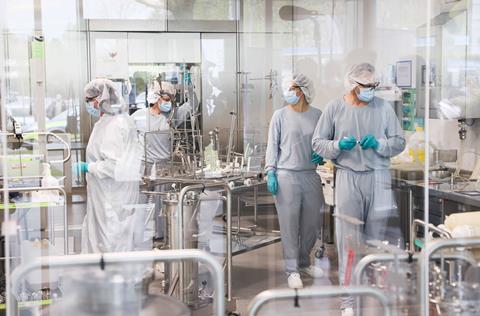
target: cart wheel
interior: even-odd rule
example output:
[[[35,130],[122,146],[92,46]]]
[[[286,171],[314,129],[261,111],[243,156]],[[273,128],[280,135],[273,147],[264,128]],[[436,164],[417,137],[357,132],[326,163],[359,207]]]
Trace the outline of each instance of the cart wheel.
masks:
[[[315,256],[315,257],[319,259],[324,257],[324,249],[322,248],[317,250],[316,249]]]
[[[240,314],[235,312],[230,312],[226,315],[231,316],[240,316]]]

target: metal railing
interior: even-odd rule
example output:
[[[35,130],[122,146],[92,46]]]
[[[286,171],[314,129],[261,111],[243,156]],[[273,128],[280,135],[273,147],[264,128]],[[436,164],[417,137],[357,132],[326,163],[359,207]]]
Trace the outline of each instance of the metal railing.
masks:
[[[295,290],[289,289],[268,290],[260,293],[253,299],[249,305],[247,315],[250,316],[256,316],[263,305],[270,301],[277,300],[294,299],[297,304],[300,298],[316,298],[340,296],[342,295],[369,296],[376,298],[383,307],[385,316],[391,316],[392,314],[391,308],[389,304],[389,300],[385,293],[377,289],[369,287],[360,287],[352,286],[348,287],[330,286],[321,286],[323,287],[318,287]]]
[[[66,256],[51,256],[38,258],[31,262],[22,264],[13,271],[11,277],[12,292],[15,293],[20,287],[21,280],[29,273],[42,267],[57,268],[61,268],[74,267],[80,265],[103,265],[123,263],[142,263],[156,261],[175,261],[194,260],[205,263],[210,266],[215,289],[214,293],[215,301],[215,315],[219,316],[223,316],[225,312],[225,303],[224,299],[225,295],[223,270],[216,258],[203,251],[192,249],[184,249],[182,250],[144,251],[130,252],[125,252],[98,254],[86,254]],[[16,301],[13,295],[9,295],[8,302],[11,306],[15,306]],[[13,308],[14,311],[18,309]]]

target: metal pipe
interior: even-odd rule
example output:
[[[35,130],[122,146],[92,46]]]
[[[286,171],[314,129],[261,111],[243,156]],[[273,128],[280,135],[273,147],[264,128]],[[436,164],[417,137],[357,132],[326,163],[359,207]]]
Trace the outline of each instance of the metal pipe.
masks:
[[[357,286],[361,284],[361,279],[366,268],[371,264],[375,262],[386,262],[395,260],[396,256],[397,260],[406,261],[410,258],[408,254],[400,255],[396,255],[384,253],[380,253],[378,254],[374,254],[368,255],[362,258],[355,266],[353,274],[353,285],[357,285]],[[417,255],[414,255],[416,260]]]
[[[189,191],[207,188],[207,187],[224,186],[223,184],[194,184],[196,185],[185,186],[180,192],[178,200],[177,225],[177,232],[178,248],[183,250],[185,246],[184,243],[185,236],[183,222],[184,203],[183,203],[185,196]],[[179,265],[179,290],[182,296],[184,292],[183,284],[184,286],[184,272],[183,265],[181,262]]]
[[[254,189],[254,226],[257,227],[257,221],[258,203],[258,186],[255,186]]]
[[[455,238],[453,239],[438,239],[434,240],[425,248],[426,256],[429,260],[433,254],[439,250],[446,248],[463,247],[480,247],[480,238]],[[443,258],[449,255],[447,254],[442,254]]]
[[[411,188],[409,186],[408,193],[408,222],[407,227],[409,235],[408,233],[408,235],[410,242],[408,246],[411,252],[413,252],[415,248],[414,249],[414,245],[411,244],[412,236],[412,228],[414,216],[413,205],[413,192]]]
[[[367,267],[373,263],[380,262],[388,262],[396,260],[401,261],[406,261],[410,260],[414,261],[418,261],[421,256],[418,252],[410,256],[409,254],[393,254],[379,253],[377,254],[371,254],[364,257],[356,264],[353,274],[353,285],[360,286],[362,283],[362,278],[364,274]],[[476,266],[477,264],[476,260],[472,257],[470,257],[462,253],[457,252],[455,253],[441,254],[437,257],[435,256],[431,257],[434,259],[449,260],[462,260],[466,262],[472,266]],[[360,315],[361,302],[358,298],[357,303],[358,308],[356,311],[356,315]]]
[[[463,238],[459,239],[440,239],[434,240],[428,243],[422,253],[425,254],[419,262],[420,266],[419,268],[421,272],[420,277],[420,295],[421,299],[428,299],[429,285],[429,280],[428,269],[431,255],[439,250],[446,248],[461,247],[480,247],[480,238],[471,238],[467,239]],[[423,311],[428,310],[428,306],[422,306],[426,303],[422,300],[420,306]]]
[[[178,235],[177,237],[179,241],[179,249],[183,249],[184,247],[184,236],[183,225],[183,213],[184,211],[183,202],[186,194],[190,191],[207,188],[218,187],[223,187],[226,185],[223,183],[209,183],[205,184],[196,184],[187,186],[183,188],[180,192],[178,200],[178,208],[179,206],[178,215],[178,224],[177,222],[178,228]]]
[[[42,191],[59,191],[64,197],[64,234],[64,252],[67,256],[69,252],[68,241],[68,217],[67,198],[66,191],[61,187],[24,187],[20,188],[0,188],[0,192],[19,192]],[[54,224],[50,230],[54,231]],[[53,240],[50,241],[54,244]],[[53,216],[52,219],[53,222]]]
[[[429,149],[430,139],[430,108],[431,96],[430,92],[431,86],[431,63],[432,53],[430,45],[426,45],[425,50],[426,50],[425,63],[425,100],[424,106],[425,110],[424,115],[425,140],[424,145],[425,154],[424,175],[423,182],[425,183],[424,188],[424,222],[429,223],[430,210],[429,203],[430,203],[429,194],[429,171],[430,153]],[[426,3],[426,38],[431,38],[432,34],[432,0],[427,0]],[[421,291],[420,298],[420,311],[421,315],[429,316],[430,311],[429,308],[429,300],[428,293]],[[428,292],[428,281],[429,273],[428,264],[429,258],[427,252],[423,251],[422,254],[424,255],[423,260],[427,261],[427,264],[421,266],[421,272],[422,278],[426,276],[427,290]],[[425,234],[425,247],[427,247],[430,242],[428,234]]]
[[[237,236],[239,239],[240,235],[240,228],[241,224],[240,217],[240,198],[241,197],[237,196],[237,213],[236,211],[237,215]]]
[[[225,182],[249,179],[257,179],[258,175],[257,173],[250,173],[250,174],[239,176],[235,176],[225,177],[221,179],[195,179],[189,178],[167,177],[159,177],[155,180],[157,181],[173,182],[182,183],[219,183],[224,184]]]
[[[231,158],[233,147],[233,139],[235,130],[235,126],[237,113],[233,111],[231,113],[230,111],[231,119],[230,129],[229,138],[227,152],[227,167],[230,162],[231,162]]]
[[[178,232],[179,248],[184,249],[183,238],[184,233],[183,226],[183,201],[187,192],[200,189],[216,187],[222,187],[227,193],[227,229],[226,227],[227,241],[226,249],[227,247],[226,259],[227,263],[226,265],[227,275],[226,279],[227,285],[227,300],[232,301],[232,271],[233,263],[232,256],[233,258],[232,239],[232,194],[240,192],[250,189],[254,186],[257,186],[263,184],[260,182],[256,182],[251,185],[241,185],[236,187],[230,188],[228,184],[232,179],[238,180],[247,178],[249,177],[231,177],[233,178],[228,178],[223,181],[215,181],[187,186],[182,189],[179,195],[178,223],[177,224]],[[182,284],[182,273],[180,273],[180,287]],[[179,182],[183,181],[181,178]]]
[[[186,250],[171,250],[123,252],[99,254],[88,254],[64,256],[50,256],[38,258],[28,263],[24,263],[19,266],[12,272],[11,279],[12,288],[15,291],[20,288],[20,280],[29,273],[45,266],[52,268],[63,268],[72,267],[80,265],[94,265],[120,263],[138,263],[156,261],[173,261],[196,260],[210,266],[215,288],[214,294],[215,296],[215,310],[217,316],[223,316],[225,311],[224,296],[224,280],[222,268],[217,259],[206,252],[194,249]],[[14,303],[13,294],[10,298],[10,303]]]
[[[389,305],[389,299],[383,292],[377,289],[369,287],[357,287],[351,286],[347,287],[331,286],[321,286],[323,287],[308,288],[296,290],[290,289],[267,290],[259,294],[253,299],[249,305],[247,315],[250,316],[255,316],[261,308],[264,305],[268,302],[273,300],[286,299],[322,297],[333,297],[343,295],[362,295],[375,297],[381,304],[384,310],[384,316],[392,316],[391,308]]]
[[[398,255],[382,253],[377,254],[371,254],[364,257],[356,264],[353,274],[353,285],[361,285],[362,282],[361,279],[366,269],[370,264],[378,262],[387,262],[396,260],[403,261],[408,261],[410,258],[409,254]],[[461,260],[473,266],[477,266],[477,261],[472,257],[460,252],[440,254],[438,256],[432,256],[433,259],[456,260]],[[418,261],[421,257],[419,253],[416,253],[411,256],[412,261]]]
[[[52,136],[60,141],[65,147],[67,151],[67,153],[66,158],[65,156],[63,160],[51,160],[50,163],[64,163],[70,159],[71,157],[71,151],[70,147],[67,142],[66,142],[57,135],[55,133],[47,132],[30,132],[28,133],[24,133],[21,135],[39,135]],[[17,136],[13,133],[6,133],[7,136]]]
[[[451,233],[448,231],[437,227],[432,224],[427,224],[423,221],[418,219],[415,219],[412,224],[412,227],[410,233],[410,251],[413,252],[415,251],[415,246],[414,244],[416,236],[416,233],[419,226],[424,226],[422,227],[427,228],[429,229],[425,231],[425,235],[427,235],[428,231],[432,231],[446,238],[451,239],[452,237]]]
[[[229,303],[232,299],[232,264],[233,266],[232,253],[232,192],[228,185],[226,185],[227,195],[227,246],[226,244],[227,252],[227,300]]]

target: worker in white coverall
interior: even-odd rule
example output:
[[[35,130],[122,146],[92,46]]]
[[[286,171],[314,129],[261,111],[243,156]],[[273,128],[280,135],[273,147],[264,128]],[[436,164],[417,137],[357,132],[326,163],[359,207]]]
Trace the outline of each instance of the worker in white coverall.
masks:
[[[120,94],[115,89],[113,82],[107,79],[95,79],[87,84],[84,89],[87,112],[91,115],[99,118],[92,131],[86,150],[86,162],[81,161],[74,164],[74,173],[86,173],[87,189],[87,208],[82,231],[82,253],[128,251],[133,250],[134,225],[139,194],[140,166],[141,149],[133,119],[128,114],[128,108]]]

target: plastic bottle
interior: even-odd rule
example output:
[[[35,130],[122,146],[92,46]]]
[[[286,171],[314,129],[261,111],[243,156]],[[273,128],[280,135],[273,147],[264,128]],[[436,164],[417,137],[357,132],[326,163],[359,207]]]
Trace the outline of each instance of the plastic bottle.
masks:
[[[50,164],[46,163],[43,163],[43,170],[41,184],[42,187],[58,187],[60,186],[59,182],[56,178],[52,176],[51,172],[51,168]],[[56,202],[59,200],[59,192],[54,190],[48,191],[43,191],[43,194],[45,198],[49,201]]]
[[[409,155],[411,156],[412,160],[412,161],[423,164],[425,161],[425,138],[424,129],[421,127],[416,127],[416,130],[414,134],[410,137],[409,142]]]

